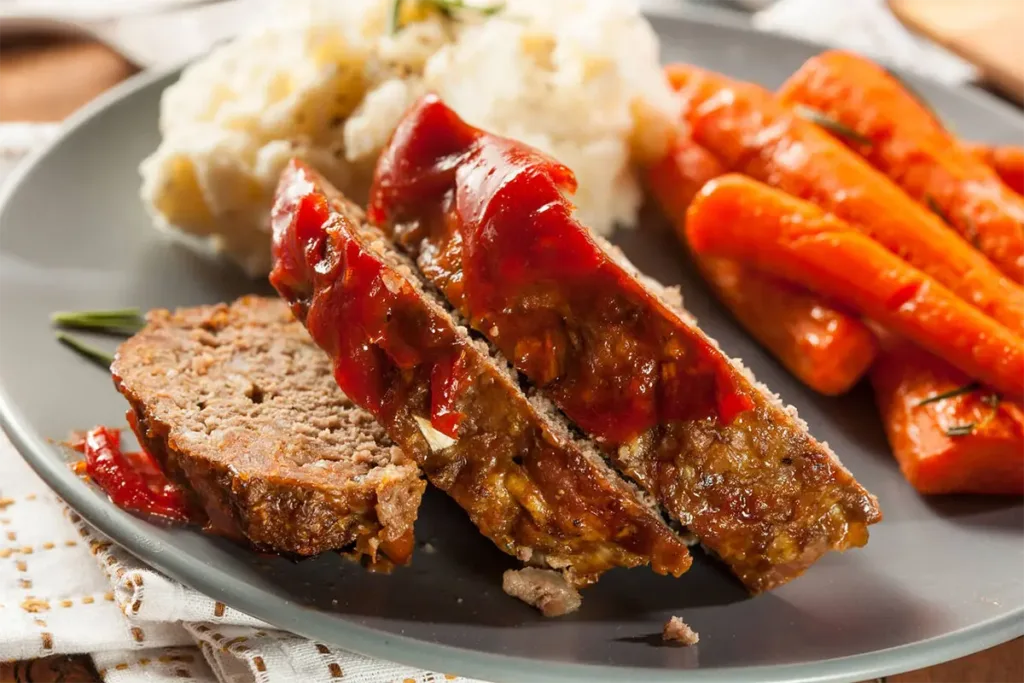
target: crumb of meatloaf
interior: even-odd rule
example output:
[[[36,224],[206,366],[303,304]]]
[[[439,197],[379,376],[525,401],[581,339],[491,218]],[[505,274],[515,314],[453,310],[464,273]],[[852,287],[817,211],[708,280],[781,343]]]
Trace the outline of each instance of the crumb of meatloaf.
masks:
[[[581,597],[574,587],[570,585],[561,573],[551,570],[528,567],[520,570],[507,570],[503,576],[503,591],[539,609],[545,617],[553,617],[565,615],[578,609],[581,603]]]
[[[679,616],[672,616],[666,623],[663,629],[662,637],[663,641],[679,643],[683,645],[696,645],[699,641],[699,634],[691,628]]]

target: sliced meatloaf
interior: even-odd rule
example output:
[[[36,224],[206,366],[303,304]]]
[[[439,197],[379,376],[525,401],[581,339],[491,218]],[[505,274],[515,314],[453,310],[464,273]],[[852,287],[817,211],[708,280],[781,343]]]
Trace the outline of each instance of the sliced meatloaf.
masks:
[[[418,267],[460,313],[586,433],[599,441],[616,464],[733,569],[752,591],[766,590],[796,577],[826,552],[864,545],[868,526],[882,518],[874,498],[858,484],[827,446],[811,437],[804,423],[713,342],[657,288],[644,281],[626,259],[579,224],[565,195],[576,188],[571,170],[526,145],[470,127],[435,97],[427,96],[407,114],[379,161],[369,215],[417,260]]]
[[[337,194],[315,172],[296,161],[284,171],[272,216],[275,266],[270,280],[306,324],[314,340],[332,356],[336,379],[346,394],[376,417],[392,439],[420,464],[431,483],[451,495],[483,533],[504,551],[529,563],[559,569],[573,586],[587,585],[610,567],[650,564],[656,572],[678,575],[688,569],[691,560],[684,543],[642,499],[638,491],[615,473],[592,446],[573,437],[567,423],[548,405],[529,401],[505,362],[491,355],[487,345],[473,340],[378,231],[367,226],[360,211]]]
[[[129,400],[139,441],[162,465],[170,478],[191,493],[217,531],[245,539],[265,550],[306,555],[349,547],[375,558],[378,550],[395,562],[407,562],[413,548],[413,526],[425,486],[417,466],[394,445],[367,412],[353,405],[332,380],[330,361],[293,317],[284,301],[249,296],[234,303],[149,313],[147,327],[121,345],[112,368],[117,389]]]

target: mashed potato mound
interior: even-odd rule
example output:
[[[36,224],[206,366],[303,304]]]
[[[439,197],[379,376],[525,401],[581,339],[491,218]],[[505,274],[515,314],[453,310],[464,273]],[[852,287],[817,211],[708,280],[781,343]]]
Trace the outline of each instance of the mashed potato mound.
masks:
[[[160,115],[161,145],[141,166],[142,197],[158,225],[229,257],[255,277],[269,271],[269,213],[279,173],[291,157],[304,158],[353,199],[365,201],[374,162],[404,112],[423,93],[433,90],[470,123],[534,145],[573,169],[580,181],[575,200],[581,221],[604,235],[616,224],[633,225],[641,198],[630,160],[663,152],[668,138],[651,121],[673,121],[678,105],[659,67],[657,36],[628,0],[510,0],[490,17],[468,9],[448,18],[422,0],[405,0],[401,6],[399,31],[388,30],[393,0],[306,0],[282,4],[263,27],[233,40],[187,68],[163,96]]]

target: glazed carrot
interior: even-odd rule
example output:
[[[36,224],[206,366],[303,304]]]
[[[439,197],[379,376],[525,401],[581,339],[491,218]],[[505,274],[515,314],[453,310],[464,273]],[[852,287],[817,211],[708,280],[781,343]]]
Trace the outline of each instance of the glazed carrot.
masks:
[[[992,168],[1001,179],[1005,185],[1018,194],[1024,196],[1024,147],[1008,145],[990,145],[975,143],[966,145],[967,149],[976,157]]]
[[[1024,330],[1024,289],[1001,273],[986,258],[945,225],[940,218],[915,202],[891,181],[815,125],[804,120],[776,101],[772,94],[757,85],[733,82],[721,75],[715,95],[705,96],[712,88],[683,86],[687,93],[685,115],[695,141],[716,156],[730,170],[737,171],[813,203],[843,219],[996,320],[1019,334]],[[708,80],[703,72],[694,77],[694,81]],[[677,65],[674,72],[684,70]]]
[[[846,392],[866,373],[876,355],[876,343],[873,333],[858,318],[830,305],[813,293],[769,275],[755,271],[728,260],[695,256],[695,261],[707,282],[744,328],[776,357],[789,371],[806,385],[822,394],[837,395]],[[671,154],[646,170],[647,185],[665,213],[672,219],[679,239],[685,244],[685,213],[692,199],[706,182],[725,172],[718,161],[681,131]]]
[[[664,73],[671,87],[687,99],[697,102],[702,102],[714,96],[721,90],[739,83],[722,74],[689,64],[676,63],[664,66]]]
[[[976,158],[938,123],[929,109],[899,81],[875,63],[848,52],[832,50],[812,58],[788,79],[776,95],[781,103],[819,122],[826,131],[856,152],[903,189],[909,196],[932,210],[1014,281],[1024,283],[1024,198],[1012,192],[989,166]]]
[[[865,375],[871,366],[877,351],[874,335],[859,318],[838,307],[825,302],[822,297],[804,288],[729,260],[700,257],[697,266],[718,297],[730,310],[747,331],[765,347],[795,376],[807,386],[824,395],[837,395],[845,393]]]
[[[905,477],[919,492],[927,494],[956,493],[1004,494],[1024,495],[1024,412],[1020,404],[1006,401],[941,360],[904,340],[886,344],[870,375],[890,445]]]
[[[701,255],[731,259],[796,283],[843,304],[892,331],[924,347],[969,375],[1015,398],[1024,395],[1024,340],[972,307],[928,275],[911,266],[841,220],[808,203],[742,176],[730,174],[707,183],[688,209],[686,231],[691,248]]]
[[[727,171],[713,155],[693,141],[685,127],[680,127],[670,152],[659,161],[647,167],[644,174],[647,187],[658,202],[660,207],[676,226],[682,225],[688,206],[704,184]]]

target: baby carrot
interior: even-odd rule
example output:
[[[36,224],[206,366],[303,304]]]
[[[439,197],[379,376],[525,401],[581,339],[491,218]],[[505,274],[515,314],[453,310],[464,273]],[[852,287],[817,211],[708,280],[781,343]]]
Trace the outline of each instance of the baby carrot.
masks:
[[[664,66],[664,73],[671,87],[679,93],[686,99],[692,99],[696,101],[703,101],[713,96],[725,86],[734,85],[735,81],[719,73],[688,64],[676,63]]]
[[[1024,340],[972,307],[934,279],[900,259],[841,220],[808,203],[745,177],[730,174],[707,183],[688,209],[686,231],[691,248],[701,255],[731,259],[799,284],[843,304],[925,348],[971,376],[1015,398],[1024,395]]]
[[[695,141],[716,156],[728,169],[742,173],[815,204],[846,221],[890,250],[1017,334],[1024,332],[1024,289],[997,270],[993,264],[944,224],[939,217],[915,202],[887,178],[813,124],[802,119],[775,100],[771,93],[756,85],[733,82],[720,76],[720,86],[713,95],[704,96],[711,88],[690,91],[684,113]]]
[[[967,151],[935,118],[932,112],[897,79],[873,62],[851,53],[832,49],[810,59],[786,81],[777,94],[778,101],[815,122],[882,172],[915,200],[938,214],[940,218],[984,254],[996,267],[1015,282],[1024,282],[1024,198],[1009,190],[994,170]]]
[[[870,376],[891,448],[905,477],[920,493],[1024,494],[1024,412],[1020,404],[1006,401],[938,358],[903,340],[887,340]]]
[[[682,225],[688,206],[704,184],[727,171],[711,153],[694,142],[683,125],[677,132],[673,145],[669,153],[660,160],[646,168],[644,175],[647,188],[658,202],[660,207],[676,226]]]
[[[846,392],[866,373],[876,355],[876,342],[873,334],[859,318],[828,304],[818,295],[769,275],[752,270],[732,261],[694,256],[701,272],[722,303],[728,307],[743,327],[766,348],[795,376],[812,389],[827,395],[836,395]],[[647,185],[665,213],[672,219],[679,239],[685,244],[685,213],[692,199],[706,182],[724,173],[724,169],[715,158],[680,131],[672,152],[646,171]]]
[[[990,167],[997,173],[1005,185],[1018,194],[1024,196],[1024,147],[1008,145],[990,145],[974,143],[966,146],[971,153]]]
[[[730,310],[747,331],[765,347],[795,376],[808,387],[824,395],[837,395],[845,393],[863,377],[871,366],[877,351],[874,335],[857,316],[827,302],[820,295],[771,275],[757,271],[731,260],[699,257],[697,261],[699,269],[718,297]]]

